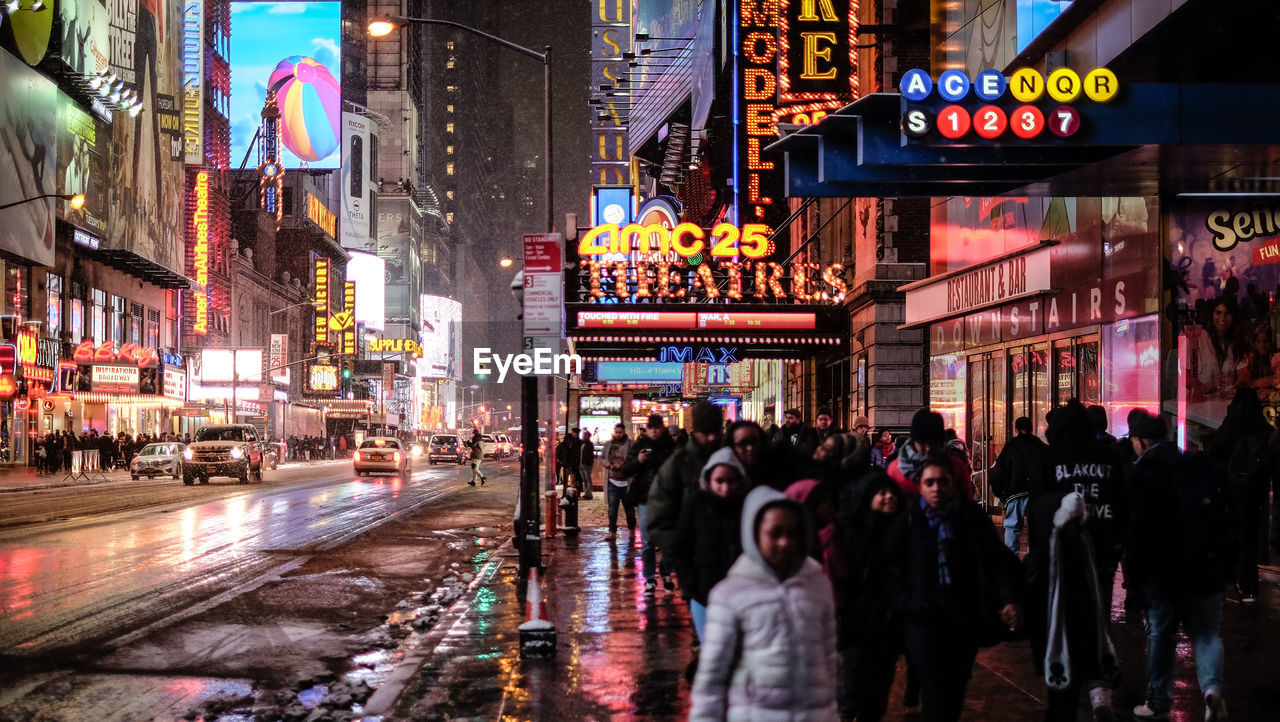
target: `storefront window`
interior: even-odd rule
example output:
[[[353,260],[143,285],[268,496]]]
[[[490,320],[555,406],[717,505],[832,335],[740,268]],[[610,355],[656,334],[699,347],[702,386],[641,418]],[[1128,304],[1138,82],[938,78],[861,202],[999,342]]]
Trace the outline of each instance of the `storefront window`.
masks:
[[[1005,364],[1005,360],[998,354],[990,358],[989,367],[989,404],[990,410],[989,447],[987,451],[992,464],[1006,441],[1008,405]]]
[[[115,295],[111,296],[110,313],[110,339],[118,345],[125,343],[125,332],[126,328],[125,311],[125,299]]]
[[[59,276],[49,274],[46,278],[47,295],[46,332],[48,338],[61,339],[62,319],[63,279]]]
[[[3,304],[3,312],[8,315],[14,315],[24,319],[29,318],[29,287],[30,271],[27,267],[7,262],[0,262],[0,268],[3,268],[4,287]]]
[[[165,317],[166,337],[166,345],[173,346],[177,345],[178,333],[178,310],[179,292],[174,290],[166,291]]]
[[[69,305],[69,313],[70,333],[71,341],[77,344],[81,343],[83,339],[84,321],[84,301],[80,298],[71,298]]]
[[[1049,344],[1045,343],[1032,347],[1028,359],[1030,372],[1031,394],[1031,417],[1036,434],[1042,438],[1046,436],[1047,426],[1047,415],[1052,406],[1053,385],[1051,383]]]
[[[160,312],[155,309],[147,309],[146,312],[147,317],[146,322],[146,346],[153,348],[160,348],[160,338],[159,327]]]
[[[144,327],[143,323],[143,305],[134,303],[129,305],[129,330],[128,341],[135,344],[142,344]]]
[[[1076,346],[1077,367],[1077,396],[1081,402],[1087,406],[1100,404],[1102,400],[1101,391],[1101,379],[1098,355],[1098,343],[1095,339],[1087,342],[1081,343]]]
[[[1065,340],[1054,344],[1055,366],[1054,370],[1056,378],[1055,392],[1057,405],[1065,404],[1068,400],[1076,395],[1075,376],[1077,361],[1069,340]]]
[[[108,340],[107,311],[107,295],[104,291],[97,289],[91,289],[91,325],[92,337],[95,343],[102,343]]]
[[[945,424],[950,428],[964,429],[966,420],[966,362],[964,356],[960,354],[933,355],[930,360],[930,394],[929,407],[943,415]]]
[[[1159,318],[1153,315],[1104,326],[1102,332],[1103,353],[1106,363],[1103,368],[1103,404],[1108,411],[1111,433],[1118,437],[1128,435],[1127,416],[1130,409],[1138,407],[1155,412],[1159,398]]]
[[[1030,416],[1030,398],[1031,384],[1029,362],[1029,352],[1024,348],[1011,350],[1008,359],[1008,377],[1009,391],[1008,398],[1010,418],[1014,420],[1024,416]]]

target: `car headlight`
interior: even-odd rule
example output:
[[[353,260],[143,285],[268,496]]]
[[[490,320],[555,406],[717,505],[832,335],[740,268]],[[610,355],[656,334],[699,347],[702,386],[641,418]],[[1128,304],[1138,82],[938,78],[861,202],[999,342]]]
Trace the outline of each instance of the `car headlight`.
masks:
[[[416,457],[423,455],[423,448],[419,445],[415,445],[411,447],[411,454]]]
[[[183,458],[188,461],[193,459],[193,452],[191,448],[186,448],[183,452]]]
[[[237,446],[233,446],[230,450],[230,457],[235,460],[239,460],[243,458],[244,453],[241,447]]]

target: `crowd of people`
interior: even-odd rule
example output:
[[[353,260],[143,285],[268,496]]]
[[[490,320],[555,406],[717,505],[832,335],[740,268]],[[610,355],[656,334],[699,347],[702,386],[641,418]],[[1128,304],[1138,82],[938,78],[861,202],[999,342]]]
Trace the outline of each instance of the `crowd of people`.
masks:
[[[693,407],[689,433],[672,432],[656,414],[634,440],[620,423],[602,452],[612,544],[622,506],[631,537],[639,530],[646,595],[677,588],[688,603],[698,643],[690,667],[693,719],[883,719],[900,657],[906,657],[906,703],[921,706],[922,720],[956,720],[962,713],[968,679],[979,648],[1029,639],[1037,671],[1045,679],[1048,720],[1074,720],[1083,705],[1098,719],[1111,719],[1120,662],[1110,636],[1110,609],[1117,569],[1122,566],[1127,608],[1144,617],[1148,634],[1147,695],[1132,711],[1136,719],[1167,719],[1171,709],[1176,635],[1180,624],[1191,639],[1207,720],[1227,719],[1220,628],[1225,588],[1232,582],[1245,605],[1257,599],[1257,556],[1271,488],[1280,483],[1280,436],[1267,424],[1255,391],[1241,387],[1211,449],[1187,453],[1170,441],[1165,420],[1138,408],[1129,413],[1127,438],[1109,436],[1105,411],[1072,400],[1048,413],[1046,440],[1036,438],[1030,418],[1018,418],[1015,435],[989,471],[990,486],[1004,506],[1004,539],[976,496],[966,449],[935,411],[921,409],[900,441],[859,416],[852,432],[840,431],[824,408],[811,428],[796,409],[785,412],[783,426],[767,431],[749,420],[725,425],[720,408],[703,401]],[[595,449],[573,430],[555,450],[566,489],[590,479],[582,460]],[[1271,544],[1280,552],[1279,508],[1273,507]]]
[[[95,427],[78,435],[66,429],[37,436],[34,449],[34,460],[37,474],[53,474],[72,469],[72,451],[98,450],[99,468],[105,470],[128,469],[133,457],[148,444],[158,442],[183,441],[178,435],[166,432],[156,435],[141,433],[135,436],[126,432],[120,432],[114,436],[106,433],[100,435]]]

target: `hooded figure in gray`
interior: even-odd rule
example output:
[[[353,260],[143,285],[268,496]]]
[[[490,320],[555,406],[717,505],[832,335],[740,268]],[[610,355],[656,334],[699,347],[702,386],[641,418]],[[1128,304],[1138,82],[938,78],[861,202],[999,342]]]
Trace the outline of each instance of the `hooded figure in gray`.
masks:
[[[810,557],[807,547],[814,535],[804,507],[765,485],[750,491],[744,503],[741,525],[742,554],[724,579],[712,589],[708,605],[706,636],[702,643],[697,674],[693,684],[690,720],[836,720],[836,631],[832,588],[820,565]],[[757,538],[766,512],[776,507],[785,507],[800,521],[794,541],[799,547],[787,556],[795,562],[777,572],[762,552]]]

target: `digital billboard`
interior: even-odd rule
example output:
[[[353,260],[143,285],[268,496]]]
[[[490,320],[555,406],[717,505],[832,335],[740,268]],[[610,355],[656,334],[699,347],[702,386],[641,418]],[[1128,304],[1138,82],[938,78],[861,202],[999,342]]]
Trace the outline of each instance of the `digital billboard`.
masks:
[[[377,255],[351,251],[346,274],[348,281],[355,283],[359,291],[355,300],[354,317],[355,322],[364,324],[366,329],[381,331],[385,326],[385,260]]]
[[[269,84],[276,86],[281,116],[281,160],[285,168],[335,169],[340,167],[341,106],[337,80],[340,76],[340,2],[275,2],[232,2],[232,18],[235,36],[228,55],[231,67],[231,158],[236,166],[250,149],[259,126]],[[256,148],[249,156],[251,166],[257,166]]]
[[[443,297],[423,294],[420,298],[420,307],[422,334],[422,357],[418,364],[419,376],[427,378],[459,378],[457,361],[461,350],[460,328],[461,324],[461,304],[457,301]]]
[[[342,116],[343,126],[342,148],[341,195],[342,222],[340,243],[344,248],[375,253],[377,249],[373,210],[373,195],[376,190],[377,159],[376,155],[377,127],[373,120],[355,113],[344,112]]]
[[[0,205],[55,194],[56,134],[52,119],[57,117],[57,87],[6,52],[0,52],[0,136],[7,142],[0,142],[0,168],[6,169],[6,178],[0,185]],[[0,249],[42,265],[52,266],[54,262],[55,216],[54,201],[47,199],[23,203],[5,212],[0,228]]]

